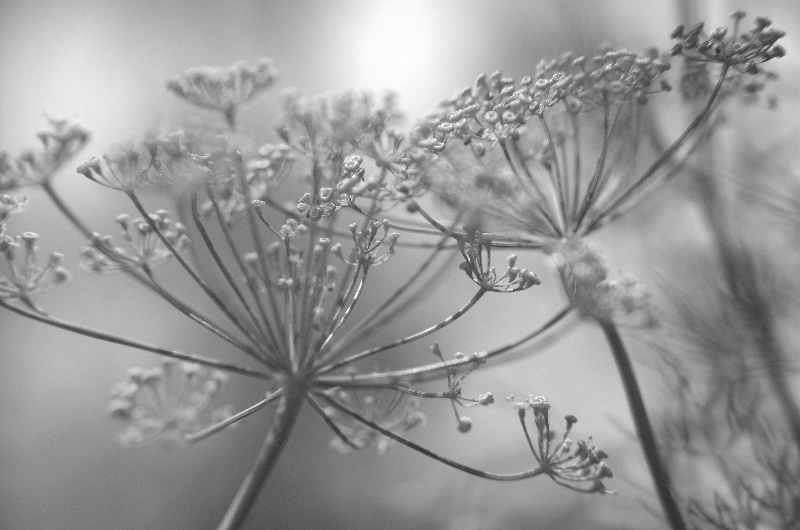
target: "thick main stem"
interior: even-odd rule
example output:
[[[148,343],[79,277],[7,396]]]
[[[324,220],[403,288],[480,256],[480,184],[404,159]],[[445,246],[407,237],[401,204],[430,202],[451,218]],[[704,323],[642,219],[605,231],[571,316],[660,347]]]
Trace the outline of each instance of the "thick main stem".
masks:
[[[267,479],[271,473],[288,440],[293,427],[301,409],[306,391],[306,387],[296,382],[290,382],[286,386],[271,425],[266,435],[252,468],[243,481],[230,504],[226,513],[218,526],[218,530],[235,530],[241,527]]]
[[[636,429],[655,488],[666,517],[673,530],[685,530],[687,527],[672,491],[671,480],[660,456],[656,442],[654,431],[648,416],[640,389],[636,378],[631,360],[615,325],[611,322],[597,321],[603,331],[611,349],[621,378]]]

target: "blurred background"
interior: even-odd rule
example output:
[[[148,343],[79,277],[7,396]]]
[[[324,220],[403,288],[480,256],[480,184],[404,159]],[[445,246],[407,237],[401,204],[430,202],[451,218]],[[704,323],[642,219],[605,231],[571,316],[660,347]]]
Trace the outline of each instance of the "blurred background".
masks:
[[[113,144],[191,120],[196,112],[164,90],[165,79],[196,65],[226,65],[240,59],[273,58],[280,71],[280,88],[250,105],[240,117],[240,130],[269,141],[280,89],[295,86],[308,95],[351,88],[396,91],[411,123],[481,73],[500,69],[515,77],[530,72],[540,58],[554,57],[566,50],[588,51],[604,41],[633,49],[669,46],[669,33],[687,11],[713,25],[727,23],[727,13],[739,8],[772,18],[787,34],[788,57],[779,66],[780,110],[738,130],[766,145],[788,139],[797,130],[796,101],[800,63],[795,55],[800,29],[800,4],[791,0],[702,2],[700,8],[674,1],[572,1],[383,0],[123,1],[0,1],[0,148],[14,154],[32,145],[47,116],[72,118],[93,132],[86,156],[101,153]],[[416,438],[452,456],[486,469],[509,471],[529,467],[531,459],[512,410],[502,398],[508,393],[543,393],[551,399],[556,415],[576,414],[581,437],[591,435],[611,456],[616,496],[578,496],[543,479],[511,484],[486,483],[431,462],[398,446],[382,457],[371,450],[343,456],[328,448],[331,432],[313,415],[305,416],[255,509],[248,528],[335,529],[660,528],[648,509],[656,504],[611,357],[597,329],[585,325],[543,353],[469,377],[466,390],[474,394],[489,390],[502,399],[493,408],[470,412],[476,425],[468,436],[460,435],[445,403],[427,406],[429,422]],[[262,414],[197,446],[171,451],[156,447],[125,451],[114,442],[118,427],[106,414],[108,390],[131,365],[156,362],[142,353],[73,336],[0,311],[0,529],[189,529],[214,527],[254,456],[269,415]],[[31,230],[41,233],[43,248],[64,251],[75,275],[72,282],[43,298],[51,313],[155,343],[226,357],[235,354],[176,316],[168,307],[124,279],[85,274],[76,263],[84,241],[35,190],[27,213],[12,219],[11,232]],[[695,209],[681,197],[680,183],[594,241],[614,267],[654,281],[677,259],[669,245],[692,245],[704,239]],[[436,337],[446,352],[483,350],[521,336],[554,314],[563,303],[551,265],[534,254],[520,259],[543,279],[543,286],[511,296],[488,296],[479,307]],[[111,233],[116,214],[131,211],[121,198],[66,170],[54,184],[97,231]],[[436,286],[438,294],[383,333],[384,340],[400,336],[444,317],[466,301],[472,289],[463,275],[453,274]],[[629,342],[652,407],[669,398],[651,369],[647,345]],[[225,400],[240,408],[258,398],[262,390],[252,381],[234,377]],[[429,359],[428,341],[389,354],[393,366]],[[390,290],[410,264],[395,261],[372,279]]]

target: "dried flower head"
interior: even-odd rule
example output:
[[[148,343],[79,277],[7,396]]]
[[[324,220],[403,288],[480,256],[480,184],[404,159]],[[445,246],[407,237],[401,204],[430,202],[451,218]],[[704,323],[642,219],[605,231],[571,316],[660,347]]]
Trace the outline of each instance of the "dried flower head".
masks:
[[[550,413],[551,405],[545,396],[532,396],[526,400],[515,403],[521,425],[530,449],[534,457],[544,468],[548,476],[559,485],[584,493],[614,493],[603,484],[603,479],[612,478],[613,474],[605,461],[609,456],[594,444],[592,439],[576,441],[568,437],[577,421],[576,416],[570,415],[565,416],[565,428],[559,440],[558,433],[550,427]],[[529,410],[533,419],[535,441],[527,425],[526,417]]]
[[[125,427],[119,437],[120,443],[125,446],[141,446],[159,443],[171,446],[184,444],[188,436],[230,414],[226,407],[219,407],[218,400],[220,391],[227,378],[224,373],[192,364],[167,361],[153,368],[131,368],[126,379],[118,383],[112,388],[109,412],[112,417],[123,423]]]
[[[476,155],[482,156],[486,149],[497,142],[516,138],[529,120],[553,112],[581,113],[634,100],[644,104],[649,95],[669,88],[661,78],[663,73],[669,69],[669,63],[655,51],[640,55],[624,49],[603,49],[596,55],[589,58],[568,53],[557,59],[539,62],[533,74],[517,80],[496,72],[490,75],[480,74],[473,86],[466,88],[453,98],[443,102],[441,111],[430,116],[418,129],[418,145],[434,152],[442,152],[450,139],[460,140],[466,145],[472,145]]]
[[[6,153],[0,153],[0,192],[13,189],[21,186],[46,184],[88,143],[90,136],[87,130],[78,125],[63,119],[48,119],[50,129],[39,132],[37,136],[41,144],[40,148],[33,150],[26,151],[14,160],[10,160]]]
[[[0,226],[3,226],[10,216],[12,214],[20,212],[24,209],[28,202],[26,197],[22,196],[14,196],[6,194],[0,194]]]
[[[69,279],[69,272],[61,265],[64,257],[61,253],[53,252],[43,264],[40,260],[38,246],[39,235],[33,232],[26,232],[16,237],[0,236],[0,251],[6,263],[5,271],[0,277],[0,300],[18,300],[31,307],[36,308],[32,300],[32,296],[50,289],[65,282]]]
[[[166,177],[163,167],[158,158],[159,150],[158,143],[147,141],[139,145],[118,146],[111,153],[93,157],[79,166],[77,172],[89,179],[101,185],[118,191],[129,192],[145,186],[164,182]]]
[[[183,224],[173,221],[166,210],[159,210],[149,215],[149,221],[142,218],[132,218],[126,214],[121,214],[115,219],[121,230],[124,247],[115,245],[111,236],[103,236],[96,234],[82,253],[82,260],[84,268],[92,272],[101,273],[116,271],[127,268],[150,270],[173,259],[173,253],[162,240],[162,235],[176,251],[183,251],[191,244]]]
[[[199,107],[222,112],[230,126],[235,125],[237,111],[241,105],[250,101],[273,85],[278,72],[269,58],[263,58],[252,62],[238,62],[228,67],[195,67],[187,70],[179,76],[167,82],[167,88],[181,98]]]
[[[492,262],[492,247],[478,238],[473,239],[464,239],[459,242],[459,249],[465,260],[459,266],[475,284],[487,291],[500,292],[515,292],[524,290],[541,283],[536,274],[524,268],[517,267],[517,255],[509,255],[506,260],[506,267],[502,274],[498,274]]]
[[[774,28],[771,21],[764,17],[755,17],[753,28],[744,32],[740,27],[745,14],[740,10],[731,15],[733,22],[733,29],[721,26],[707,33],[704,24],[699,23],[689,27],[680,24],[670,36],[676,41],[671,54],[684,58],[684,69],[681,79],[681,90],[685,97],[692,99],[705,95],[712,90],[713,83],[711,79],[715,69],[724,69],[731,72],[722,91],[723,98],[732,94],[743,94],[750,99],[765,88],[765,83],[777,77],[774,73],[764,70],[762,64],[785,55],[785,49],[778,42],[786,34],[782,31]]]

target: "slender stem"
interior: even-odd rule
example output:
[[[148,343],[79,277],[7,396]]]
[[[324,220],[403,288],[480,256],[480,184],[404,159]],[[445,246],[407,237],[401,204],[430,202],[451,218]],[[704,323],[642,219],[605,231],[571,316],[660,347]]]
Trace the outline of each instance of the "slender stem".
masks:
[[[267,394],[265,398],[234,414],[200,431],[186,436],[185,440],[190,443],[195,443],[201,441],[237,422],[257,412],[278,398],[282,393],[284,389],[280,388]]]
[[[680,136],[654,161],[642,175],[595,218],[592,225],[597,226],[601,220],[612,212],[626,201],[658,170],[681,148],[685,140],[707,120],[723,86],[729,68],[726,64],[722,69],[720,76],[706,104]],[[589,232],[589,227],[584,231],[584,235]]]
[[[441,321],[420,331],[384,345],[374,347],[352,355],[345,358],[323,369],[318,373],[326,373],[337,369],[362,359],[422,338],[443,328],[455,321],[463,315],[479,301],[487,291],[480,287],[474,296],[463,306]]]
[[[195,191],[190,198],[191,206],[192,218],[196,227],[202,238],[206,248],[211,255],[218,269],[228,284],[234,292],[249,318],[254,330],[263,341],[266,342],[266,335],[259,325],[259,322],[231,273],[216,248],[208,232],[201,219],[198,204],[198,196]]]
[[[299,415],[306,393],[306,389],[303,385],[296,382],[289,382],[285,388],[272,422],[263,441],[253,466],[241,484],[218,527],[217,530],[235,530],[241,527],[267,479],[271,473],[288,440],[295,423]]]
[[[126,193],[143,218],[157,235],[163,244],[194,281],[222,312],[250,342],[257,346],[257,341],[249,334],[247,329],[232,312],[227,305],[194,270],[175,247],[167,238],[154,221],[144,207],[135,192],[131,191]]]
[[[308,394],[307,399],[312,407],[329,427],[331,428],[340,440],[352,449],[357,450],[363,449],[360,446],[344,433],[342,430],[311,394]]]
[[[434,452],[416,443],[381,426],[323,394],[318,394],[334,408],[387,437],[407,447],[448,466],[481,478],[497,481],[516,481],[531,478],[546,473],[545,468],[540,467],[516,473],[504,474],[489,472],[465,465]]]
[[[572,311],[572,306],[567,306],[534,331],[510,343],[491,350],[478,353],[471,356],[399,370],[348,375],[336,375],[321,377],[316,382],[323,387],[339,386],[348,387],[357,387],[361,386],[370,387],[389,385],[395,385],[400,382],[406,383],[436,379],[451,373],[453,369],[460,368],[465,369],[470,368],[512,351],[520,346],[544,333],[561,321]],[[543,347],[550,342],[546,341],[539,346]]]
[[[452,260],[460,254],[452,251],[439,266],[430,274],[428,278],[417,285],[411,292],[410,287],[418,276],[414,275],[390,297],[396,299],[408,289],[410,291],[404,301],[394,306],[391,310],[387,310],[383,305],[375,313],[375,318],[368,319],[365,323],[360,322],[353,325],[330,349],[339,351],[369,337],[377,330],[400,314],[405,313],[423,301],[444,275],[451,270]]]
[[[105,251],[105,247],[98,247],[108,258],[115,261],[121,266],[121,270],[130,277],[165,300],[188,318],[240,350],[248,353],[253,351],[252,347],[236,339],[209,318],[203,315],[182,302],[169,292],[156,281],[149,270],[145,276],[127,263],[116,259],[114,255]],[[81,233],[91,240],[94,234],[69,206],[65,202],[61,196],[57,193],[49,182],[42,187],[54,204]]]
[[[86,238],[90,240],[92,239],[93,233],[88,227],[64,201],[52,186],[51,181],[46,181],[41,184],[43,190],[57,208]]]
[[[620,375],[637,432],[662,508],[670,525],[673,530],[685,530],[687,526],[673,493],[670,476],[660,456],[654,433],[634,371],[631,360],[615,325],[611,322],[597,321],[603,331],[611,349]]]
[[[104,341],[129,347],[172,358],[191,362],[231,372],[268,380],[272,378],[269,374],[234,364],[207,358],[174,350],[151,345],[91,328],[67,322],[48,315],[33,312],[15,306],[0,299],[0,306],[25,317],[68,331]]]
[[[377,308],[372,311],[356,324],[341,338],[332,346],[332,350],[336,351],[342,347],[350,344],[368,332],[368,327],[410,287],[430,266],[438,255],[449,236],[443,236],[440,241],[434,249],[420,265],[416,271],[400,286]]]
[[[229,227],[226,223],[219,203],[210,184],[207,184],[206,188],[208,196],[214,209],[218,224],[233,257],[242,275],[246,281],[261,317],[263,325],[269,337],[272,348],[278,350],[279,346],[259,292],[258,284],[254,276],[250,273],[242,260],[241,255],[232,235]]]

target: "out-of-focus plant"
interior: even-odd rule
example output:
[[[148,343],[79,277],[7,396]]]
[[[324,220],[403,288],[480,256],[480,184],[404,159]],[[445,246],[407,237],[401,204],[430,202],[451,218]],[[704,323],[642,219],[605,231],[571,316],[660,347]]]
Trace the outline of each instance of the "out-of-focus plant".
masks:
[[[218,528],[240,528],[286,444],[300,411],[306,404],[333,430],[336,448],[353,451],[374,444],[383,451],[394,441],[455,469],[489,480],[512,481],[544,476],[569,489],[587,493],[608,493],[603,481],[611,476],[605,453],[590,442],[570,438],[577,419],[570,415],[560,436],[550,427],[549,402],[539,395],[515,402],[523,434],[533,456],[531,466],[519,472],[495,473],[462,463],[413,441],[407,433],[422,424],[421,400],[445,400],[451,405],[459,432],[471,432],[472,422],[462,409],[494,404],[493,393],[465,394],[464,380],[472,372],[542,338],[574,313],[601,326],[611,346],[665,516],[673,528],[687,528],[661,457],[633,368],[617,327],[621,322],[651,326],[647,293],[631,278],[612,278],[605,263],[584,238],[633,207],[641,197],[669,178],[707,137],[721,98],[736,91],[756,91],[747,80],[763,74],[760,64],[782,55],[780,33],[758,19],[754,30],[740,31],[738,13],[732,31],[678,28],[673,55],[702,68],[712,78],[703,108],[671,143],[642,161],[640,140],[651,100],[669,90],[670,56],[651,51],[641,55],[622,49],[602,49],[595,57],[566,56],[539,64],[533,74],[515,81],[500,74],[484,75],[408,134],[396,130],[401,115],[394,98],[352,92],[310,99],[293,91],[285,96],[276,142],[254,148],[233,134],[241,107],[274,84],[276,71],[268,59],[224,68],[195,68],[169,82],[168,88],[183,100],[221,114],[229,130],[190,130],[148,139],[89,160],[76,169],[89,179],[128,198],[133,212],[117,216],[118,237],[94,233],[53,187],[53,176],[74,159],[89,137],[81,127],[55,120],[50,131],[41,134],[42,148],[13,159],[0,157],[0,249],[7,262],[0,286],[0,306],[16,314],[75,333],[168,357],[159,369],[134,369],[114,390],[109,412],[126,425],[121,438],[128,446],[160,441],[175,445],[198,442],[276,403],[275,411],[254,464],[233,499]],[[155,294],[178,313],[233,346],[244,359],[232,362],[154,345],[50,316],[37,298],[38,293],[68,279],[59,253],[40,263],[37,235],[5,236],[6,219],[25,204],[15,193],[21,186],[38,187],[88,240],[81,262],[89,273],[125,275]],[[555,258],[568,302],[538,328],[509,344],[449,358],[434,344],[432,363],[386,371],[359,371],[363,361],[433,334],[460,318],[489,293],[515,293],[537,286],[541,280],[509,254],[498,269],[497,253],[514,249],[542,251]],[[474,284],[474,293],[453,313],[419,331],[378,346],[364,347],[365,339],[427,294],[426,278],[435,259],[445,251],[457,251],[463,259],[460,268]],[[374,270],[408,247],[427,247],[431,252],[389,296],[360,321],[353,322],[354,309],[371,285]],[[262,380],[264,397],[235,413],[217,403],[225,372]],[[212,315],[190,303],[163,279],[158,267],[179,267],[216,308]],[[177,198],[176,214],[146,208],[145,197],[152,191],[167,190]],[[198,255],[213,263],[213,269],[198,267]],[[452,219],[440,221],[435,206]],[[693,82],[704,92],[695,67]]]

